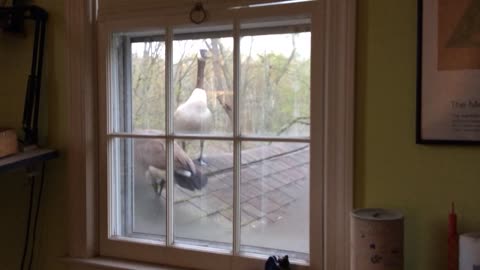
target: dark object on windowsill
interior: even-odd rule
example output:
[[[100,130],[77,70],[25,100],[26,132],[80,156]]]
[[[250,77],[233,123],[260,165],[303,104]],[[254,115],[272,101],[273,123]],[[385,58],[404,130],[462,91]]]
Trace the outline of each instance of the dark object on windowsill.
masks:
[[[291,270],[290,265],[288,257],[288,255],[283,256],[285,257],[274,256],[270,256],[267,260],[265,266],[265,270]]]
[[[32,5],[15,5],[13,6],[0,8],[0,30],[9,33],[23,33],[25,20],[33,20],[35,23],[35,28],[33,49],[31,71],[27,81],[27,87],[25,97],[22,125],[24,136],[20,141],[24,147],[38,144],[38,119],[40,99],[40,94],[42,70],[45,38],[45,30],[48,13],[42,8]]]

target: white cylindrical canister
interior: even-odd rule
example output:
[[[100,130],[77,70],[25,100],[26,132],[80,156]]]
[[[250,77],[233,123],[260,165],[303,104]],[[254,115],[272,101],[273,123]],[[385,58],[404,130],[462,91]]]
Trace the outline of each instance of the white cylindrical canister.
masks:
[[[404,230],[403,225],[403,215],[399,212],[394,210],[371,208],[354,210],[351,215],[351,270],[403,270],[403,234]]]
[[[480,232],[474,232],[470,233],[461,234],[459,238],[459,270],[480,270]]]

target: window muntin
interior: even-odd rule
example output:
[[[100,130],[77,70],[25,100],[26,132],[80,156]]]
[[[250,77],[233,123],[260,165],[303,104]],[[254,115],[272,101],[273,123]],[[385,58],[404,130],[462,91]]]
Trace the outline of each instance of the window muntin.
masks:
[[[158,130],[155,126],[152,131],[152,126],[147,126],[147,129],[144,130],[142,125],[136,125],[142,127],[142,128],[138,128],[125,129],[114,128],[112,132],[108,135],[111,141],[117,140],[117,136],[129,139],[134,138],[138,139],[137,136],[146,137],[155,136],[155,138],[165,139],[167,145],[171,143],[170,147],[173,149],[173,144],[175,140],[180,141],[181,140],[185,141],[190,139],[190,137],[210,139],[209,142],[214,141],[221,141],[219,142],[230,144],[230,154],[232,155],[233,169],[231,170],[240,170],[240,177],[244,173],[242,169],[244,165],[249,165],[247,164],[243,164],[243,159],[242,160],[242,166],[235,167],[234,163],[235,157],[233,157],[234,153],[233,148],[234,150],[235,146],[231,146],[237,144],[242,146],[241,150],[251,147],[251,145],[258,145],[262,144],[267,145],[271,145],[277,143],[304,143],[308,148],[309,142],[309,129],[298,129],[298,127],[290,128],[292,127],[287,127],[287,129],[291,128],[295,132],[281,133],[272,133],[274,132],[259,133],[259,132],[250,134],[247,132],[245,132],[245,138],[240,132],[235,133],[235,132],[230,133],[220,129],[220,132],[194,134],[177,132],[173,133],[168,131],[168,128],[161,129],[161,126],[168,122],[168,114],[165,109],[163,114],[159,112],[157,117],[167,119],[161,125],[160,123]],[[296,253],[294,252],[300,251],[297,256],[292,257],[303,260],[308,260],[308,255],[305,253],[308,253],[308,237],[305,245],[301,248],[296,248],[293,250],[288,251],[281,245],[277,246],[256,244],[249,242],[247,238],[243,239],[241,237],[243,229],[241,229],[236,236],[232,235],[232,238],[237,238],[237,241],[241,240],[242,244],[242,248],[236,251],[237,255],[240,251],[250,253],[270,254],[272,250],[277,250],[291,252]],[[124,229],[120,230],[112,230],[112,236],[118,235],[130,237],[135,238],[141,238],[161,240],[157,243],[168,243],[167,236],[169,232],[163,233],[168,227],[168,225],[160,225],[157,230],[142,229],[138,231],[132,230],[133,234],[124,233],[120,234],[117,232],[127,232],[129,231]],[[174,238],[173,240],[173,244],[185,244],[197,246],[201,246],[216,247],[222,249],[229,250],[236,249],[232,245],[232,241],[212,241],[216,243],[213,244],[207,239],[200,237],[202,239],[193,239],[196,237],[178,237],[178,239]],[[125,39],[132,43],[129,45],[133,48],[132,44],[145,42],[144,40],[151,43],[168,42],[168,37],[163,38],[159,40],[157,36],[147,36],[147,40],[145,37],[130,37],[130,39]],[[169,223],[166,220],[170,217],[172,221],[175,226],[177,216],[176,215],[177,210],[175,208],[176,197],[179,196],[178,190],[184,191],[176,186],[174,187],[173,206],[173,214],[169,216],[166,210],[161,216],[165,215],[165,220],[159,221],[159,224],[165,224]],[[123,179],[115,179],[122,175],[128,175],[125,173],[120,173],[111,173],[112,176],[111,181],[125,183],[125,185],[133,185],[127,181],[134,182],[138,180],[134,179],[127,180]],[[117,200],[113,200],[113,207],[114,211],[113,216],[115,217],[121,214],[122,209],[126,209],[124,208],[118,207],[123,204],[128,204]],[[253,27],[248,29],[250,34],[255,37],[265,35],[271,35],[267,30],[262,32]],[[163,101],[167,104],[164,108],[168,107],[168,102],[172,102],[174,104],[172,107],[172,115],[169,117],[173,118],[173,110],[177,107],[177,103],[173,99],[174,95],[172,95],[172,99],[165,98],[169,95],[165,93],[164,96],[165,100]],[[183,39],[179,41],[190,41],[185,38],[192,37],[192,40],[198,39],[198,33],[194,36],[187,36],[189,35],[188,31],[181,33]],[[284,30],[280,31],[275,30],[273,35],[287,35],[291,32],[295,32],[295,35],[298,35],[297,31],[292,31]],[[242,112],[242,107],[241,103],[238,112],[240,115],[239,117],[240,121],[236,123],[240,128],[242,126],[241,119],[243,119]],[[242,197],[241,190],[241,183],[239,187],[240,193],[240,200],[238,200],[242,203],[237,206],[239,210],[243,210],[242,206],[243,204],[241,197]],[[241,211],[238,221],[247,219],[247,214]],[[230,216],[234,220],[233,210],[232,214],[228,213],[228,207],[223,216],[225,218]],[[267,201],[267,197],[263,198],[259,198],[256,202],[260,204]],[[242,73],[241,66],[241,61],[238,61],[238,66],[240,74],[239,80],[241,80]],[[242,90],[243,90],[240,86],[238,90],[240,102],[242,102]],[[233,205],[233,196],[236,191],[233,183],[231,192],[232,194],[231,199]],[[122,113],[115,113],[111,111],[110,119],[117,117],[117,115]],[[234,55],[233,57],[234,51],[232,51],[232,73],[234,72],[235,69],[233,61]],[[175,237],[181,236],[175,228],[173,230]],[[175,35],[172,35],[172,45],[179,40],[175,40]],[[172,65],[173,67],[175,64],[175,57],[173,52],[171,57],[173,58]],[[128,198],[128,194],[124,192],[125,200],[132,200],[132,198]],[[168,56],[159,59],[168,63]],[[164,75],[167,79],[168,75],[166,71],[165,73],[161,73],[160,78]],[[174,84],[175,78],[171,81],[172,89],[174,89]],[[173,129],[170,130],[175,132],[175,121],[173,121]],[[123,160],[127,160],[127,162],[133,162],[128,160],[133,158],[123,158]],[[307,224],[308,229],[308,216],[303,225]],[[122,99],[113,99],[112,102],[114,103]],[[124,146],[124,148],[131,148],[135,147],[131,145],[129,146]],[[238,155],[243,158],[243,154],[243,152],[239,152]],[[219,39],[225,39],[224,35],[223,33]],[[122,166],[113,167],[112,165],[111,169],[115,169]],[[236,126],[233,124],[231,128],[234,130]],[[111,220],[115,222],[119,219],[115,218]],[[240,57],[242,52],[241,45],[240,47]],[[113,82],[112,89],[115,89],[115,85]],[[231,181],[233,181],[233,177],[234,173],[232,171],[232,176]],[[124,34],[127,36],[136,36],[129,34]],[[175,52],[175,46],[173,46],[172,51]],[[124,67],[124,73],[128,68],[128,67]],[[166,92],[168,91],[168,87],[164,87]],[[168,206],[168,202],[165,202],[164,206]],[[233,224],[230,233],[233,233]],[[306,179],[309,178],[307,170]],[[240,40],[240,35],[235,37]],[[165,52],[165,54],[168,54],[168,48]],[[161,197],[161,200],[165,200],[165,197]],[[203,241],[203,244],[197,241],[199,240]],[[142,226],[135,226],[138,228],[142,228]],[[169,67],[167,63],[166,68],[167,70]],[[130,67],[133,71],[136,68]],[[127,164],[122,167],[128,167],[128,164]],[[134,54],[134,49],[132,49],[132,54]],[[222,136],[224,137],[215,137],[218,135]],[[196,156],[192,155],[191,157],[192,159]],[[117,190],[114,190],[113,193],[118,192]],[[308,214],[308,204],[306,211]],[[129,222],[125,222],[125,224],[129,225]],[[169,81],[165,78],[164,82]],[[235,82],[230,82],[234,85],[235,85]],[[232,80],[234,80],[233,74],[232,75]],[[232,101],[234,106],[235,102],[236,101]],[[119,107],[113,106],[114,109]],[[171,32],[175,33],[175,29]],[[310,105],[308,98],[308,106]],[[304,130],[301,132],[297,131],[299,130]],[[132,224],[136,224],[135,222],[131,222]],[[308,232],[307,228],[304,232]],[[135,121],[129,120],[133,123]],[[228,245],[221,245],[226,243]],[[129,115],[124,118],[130,117]],[[241,60],[241,57],[237,59]],[[174,76],[172,73],[172,77],[174,78]],[[159,106],[163,106],[161,103]],[[114,126],[115,127],[120,126],[121,125]],[[195,144],[192,141],[191,144]],[[120,161],[121,163],[126,161]],[[115,162],[110,161],[114,164]],[[242,129],[237,129],[239,131]],[[248,38],[249,36],[245,36]],[[239,181],[241,181],[239,177]],[[167,47],[168,45],[164,46]],[[266,208],[267,206],[263,207]],[[309,120],[309,114],[308,117]]]

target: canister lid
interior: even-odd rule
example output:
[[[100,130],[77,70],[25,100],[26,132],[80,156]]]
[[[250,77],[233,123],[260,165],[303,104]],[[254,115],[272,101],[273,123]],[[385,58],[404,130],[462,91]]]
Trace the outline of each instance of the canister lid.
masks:
[[[470,233],[466,233],[460,234],[460,238],[469,238],[471,239],[480,240],[480,232],[468,232]]]
[[[363,208],[361,209],[357,209],[352,211],[352,217],[367,220],[385,221],[392,220],[396,220],[403,219],[403,214],[396,210],[389,209],[375,208]]]

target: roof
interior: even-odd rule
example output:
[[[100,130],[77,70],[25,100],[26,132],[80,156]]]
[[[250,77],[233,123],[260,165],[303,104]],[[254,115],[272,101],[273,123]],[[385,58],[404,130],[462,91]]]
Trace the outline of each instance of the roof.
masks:
[[[301,143],[274,143],[242,151],[241,183],[240,194],[242,213],[242,227],[260,219],[269,222],[275,222],[285,216],[285,208],[302,196],[308,196],[309,157],[309,146]],[[175,192],[174,201],[176,207],[186,208],[196,212],[194,216],[201,217],[209,216],[223,218],[231,221],[233,216],[232,206],[233,202],[233,156],[232,153],[206,157],[207,165],[202,167],[203,173],[208,174],[208,183],[204,190],[194,192],[178,187]]]

